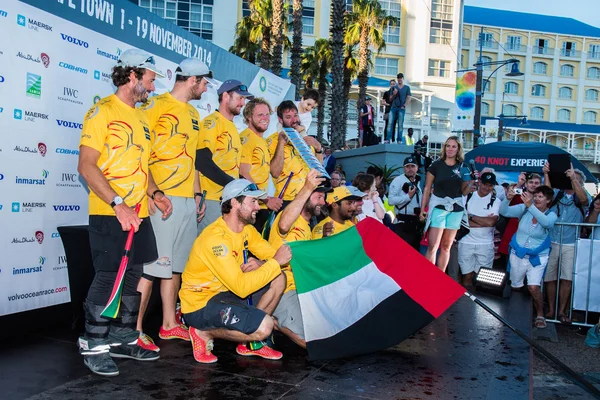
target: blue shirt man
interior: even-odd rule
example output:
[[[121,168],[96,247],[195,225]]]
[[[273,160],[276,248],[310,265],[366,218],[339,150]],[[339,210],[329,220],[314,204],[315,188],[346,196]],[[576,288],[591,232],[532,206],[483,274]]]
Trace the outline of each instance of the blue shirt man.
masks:
[[[388,119],[388,125],[386,133],[386,143],[394,142],[395,141],[399,144],[401,143],[403,135],[403,126],[406,107],[410,104],[411,98],[411,92],[410,87],[403,84],[404,76],[402,72],[397,75],[397,85],[392,89],[391,100],[391,107]],[[398,124],[398,128],[396,131],[396,141],[393,137],[393,131],[395,124]]]

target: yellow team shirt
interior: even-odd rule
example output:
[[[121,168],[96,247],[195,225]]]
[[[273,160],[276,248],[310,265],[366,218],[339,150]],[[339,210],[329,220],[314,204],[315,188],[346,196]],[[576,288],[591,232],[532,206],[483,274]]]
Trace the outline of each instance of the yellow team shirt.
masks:
[[[179,101],[168,92],[150,99],[140,107],[148,118],[151,129],[151,148],[149,166],[153,178],[158,187],[168,195],[192,198],[194,193],[195,162],[199,131],[199,113],[192,105]]]
[[[287,143],[284,147],[284,159],[282,172],[279,177],[274,177],[275,193],[278,197],[292,171],[294,174],[289,184],[283,197],[283,200],[290,201],[294,199],[303,186],[309,171],[309,168],[300,155],[296,150],[291,143]],[[274,157],[277,146],[278,140],[278,133],[273,133],[267,140],[270,152]]]
[[[179,294],[181,301],[181,308],[183,313],[190,313],[203,308],[212,297],[222,292],[230,291],[239,297],[244,298],[264,287],[281,273],[281,267],[273,257],[277,251],[250,225],[246,225],[240,233],[232,232],[221,217],[205,228],[194,243],[182,277],[182,284]],[[258,258],[266,261],[259,269],[245,273],[240,269],[243,262],[244,242],[248,243],[247,249]]]
[[[250,165],[250,175],[258,187],[263,191],[267,191],[268,187],[268,181],[270,173],[270,168],[271,154],[266,140],[255,133],[250,129],[248,128],[240,133],[240,139],[242,147],[241,159],[241,163],[248,164]]]
[[[285,243],[308,240],[312,239],[309,223],[300,215],[293,224],[289,231],[286,235],[281,234],[279,227],[279,222],[283,213],[281,211],[274,221],[270,231],[269,242],[273,248],[278,249]],[[286,276],[287,280],[287,285],[284,293],[292,290],[296,290],[296,286],[291,267],[289,264],[282,267],[282,270]]]
[[[312,232],[312,239],[319,239],[323,237],[323,226],[330,221],[333,222],[334,229],[333,231],[333,235],[344,231],[356,225],[349,220],[345,221],[343,225],[335,221],[330,217],[327,217],[315,226]]]
[[[150,148],[150,132],[147,118],[143,112],[124,103],[114,94],[102,99],[87,112],[84,119],[80,142],[80,146],[84,145],[101,152],[97,164],[112,188],[126,203],[130,207],[141,204],[139,215],[142,219],[148,216],[147,190],[148,184],[148,163]],[[89,197],[89,215],[115,215],[113,208],[90,190]]]
[[[197,148],[198,149],[208,148],[212,154],[212,159],[219,168],[234,179],[238,179],[242,148],[238,131],[233,122],[228,120],[219,112],[215,111],[204,119],[201,124]],[[200,184],[202,189],[207,191],[206,199],[219,201],[222,194],[223,187],[204,176],[200,173]]]

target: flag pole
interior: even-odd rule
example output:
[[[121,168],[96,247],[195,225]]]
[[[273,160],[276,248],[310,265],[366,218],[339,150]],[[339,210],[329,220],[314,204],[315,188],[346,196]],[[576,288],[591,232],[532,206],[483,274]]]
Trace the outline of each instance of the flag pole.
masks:
[[[101,316],[109,318],[116,318],[119,312],[123,286],[126,269],[128,265],[130,252],[135,232],[133,225],[128,233],[123,254],[111,295],[104,309],[101,314]],[[136,216],[138,215],[141,205],[138,203],[135,207]]]
[[[524,333],[510,323],[471,293],[467,291],[465,295],[482,308],[514,332],[545,357],[551,361],[568,375],[581,385],[597,398],[600,398],[600,391],[596,388],[588,381],[579,374],[571,369]]]
[[[262,235],[263,239],[268,240],[269,235],[272,224],[275,218],[275,216],[276,212],[272,210],[269,215],[266,222],[264,228],[263,226]],[[294,174],[292,171],[286,180],[286,181],[281,191],[278,196],[279,199],[282,199],[292,178]]]

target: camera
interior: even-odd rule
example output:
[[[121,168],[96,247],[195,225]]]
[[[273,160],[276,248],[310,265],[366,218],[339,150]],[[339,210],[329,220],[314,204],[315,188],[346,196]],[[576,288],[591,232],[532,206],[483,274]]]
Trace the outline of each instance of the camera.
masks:
[[[407,193],[415,187],[414,183],[410,182],[405,182],[402,187],[403,192]]]
[[[515,194],[518,195],[522,195],[523,191],[523,189],[521,188],[515,188],[514,191]]]

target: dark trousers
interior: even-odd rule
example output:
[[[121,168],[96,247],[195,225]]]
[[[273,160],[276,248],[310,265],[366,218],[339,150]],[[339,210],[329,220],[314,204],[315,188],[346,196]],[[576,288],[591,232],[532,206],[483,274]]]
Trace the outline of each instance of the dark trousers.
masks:
[[[420,246],[420,242],[422,235],[422,226],[423,224],[419,221],[419,217],[415,215],[408,215],[398,214],[397,217],[400,221],[394,225],[393,229],[396,234],[412,247],[419,252]]]

